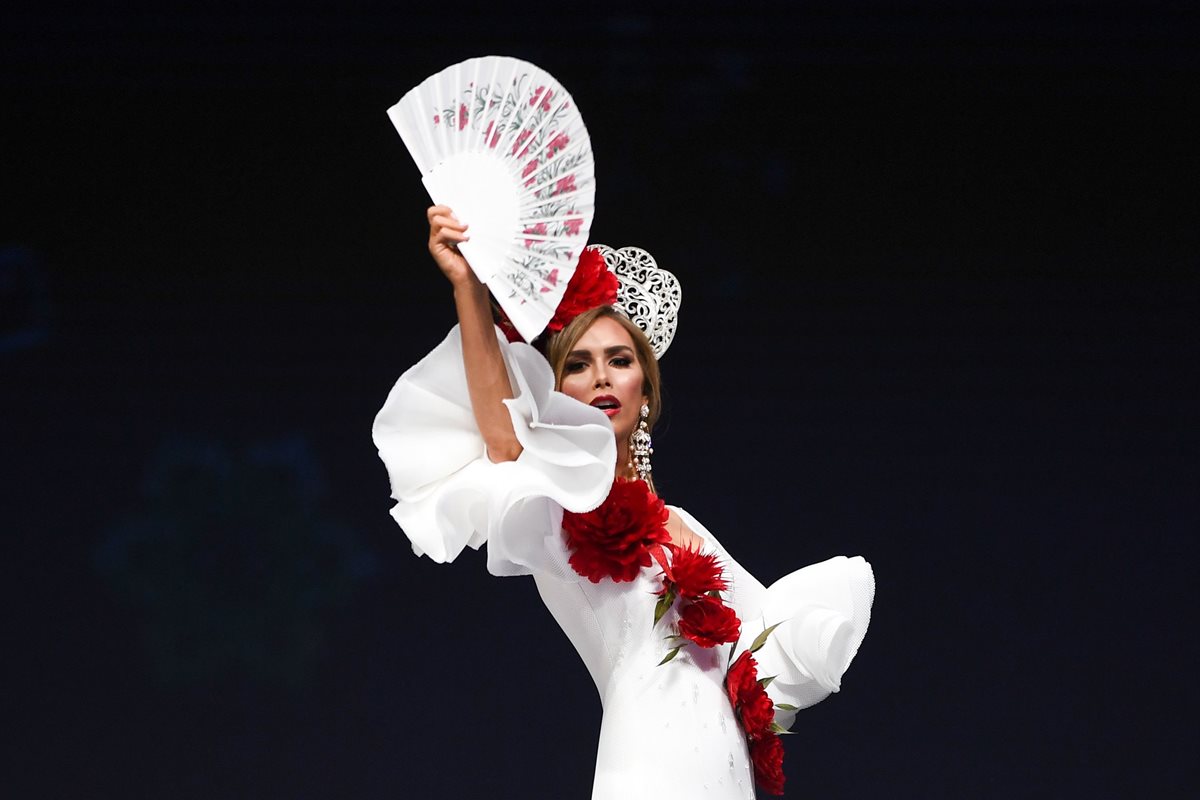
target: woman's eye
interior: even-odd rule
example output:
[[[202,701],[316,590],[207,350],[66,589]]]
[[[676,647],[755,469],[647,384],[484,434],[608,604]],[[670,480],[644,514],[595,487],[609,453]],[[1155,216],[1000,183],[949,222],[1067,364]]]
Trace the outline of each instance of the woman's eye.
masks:
[[[616,366],[625,367],[631,366],[632,362],[632,359],[625,357],[619,357],[614,359],[611,363]]]
[[[568,362],[565,366],[565,372],[570,373],[574,373],[582,370],[587,365],[583,362]]]

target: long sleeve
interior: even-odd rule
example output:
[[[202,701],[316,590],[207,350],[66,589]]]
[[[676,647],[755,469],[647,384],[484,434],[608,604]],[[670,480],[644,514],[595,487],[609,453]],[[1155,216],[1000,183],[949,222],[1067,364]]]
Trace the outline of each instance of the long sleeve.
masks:
[[[487,542],[488,570],[497,575],[529,574],[548,568],[546,538],[559,536],[563,509],[579,512],[591,510],[603,501],[612,483],[616,457],[615,441],[611,425],[603,413],[553,390],[553,375],[544,358],[528,344],[510,344],[496,331],[515,396],[505,402],[523,450],[516,462],[491,463],[472,411],[462,356],[461,341],[457,325],[436,349],[400,377],[375,419],[372,435],[389,475],[392,496],[397,502],[390,512],[412,543],[415,552],[439,562],[452,561],[467,546],[478,548]]]

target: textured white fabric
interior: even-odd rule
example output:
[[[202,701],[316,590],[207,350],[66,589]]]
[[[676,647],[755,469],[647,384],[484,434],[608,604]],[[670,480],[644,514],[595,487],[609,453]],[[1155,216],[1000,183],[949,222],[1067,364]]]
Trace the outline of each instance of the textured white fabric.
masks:
[[[488,541],[488,570],[497,575],[527,574],[547,569],[543,537],[559,535],[562,510],[589,511],[602,502],[613,479],[616,451],[610,420],[600,411],[553,391],[553,374],[539,352],[525,344],[511,344],[496,330],[516,397],[506,402],[523,452],[515,462],[493,463],[486,457],[484,441],[475,423],[463,365],[460,332],[457,325],[440,345],[398,379],[374,422],[372,435],[389,475],[392,496],[397,502],[391,512],[412,543],[415,552],[439,562],[453,561],[466,545],[476,548]]]
[[[376,422],[376,441],[390,474],[398,508],[392,511],[418,551],[449,561],[465,546],[488,542],[490,571],[500,574],[533,573],[541,598],[578,651],[596,685],[604,708],[592,800],[663,800],[667,798],[754,798],[752,773],[745,741],[723,686],[731,647],[685,647],[674,660],[657,667],[672,645],[666,639],[677,620],[674,610],[653,625],[657,570],[645,569],[630,583],[582,580],[570,567],[561,529],[562,507],[585,510],[598,504],[611,484],[616,445],[606,417],[596,426],[592,409],[550,390],[548,366],[534,350],[503,347],[518,396],[509,405],[527,451],[515,465],[487,464],[480,441],[468,436],[474,425],[466,390],[455,331],[441,346],[400,380]],[[777,676],[768,690],[775,702],[806,708],[836,690],[866,631],[874,589],[870,566],[860,558],[837,557],[795,572],[767,588],[740,566],[701,523],[681,508],[673,511],[703,540],[705,551],[718,554],[732,587],[725,597],[743,621],[741,652],[766,625],[782,622],[757,655],[760,677]],[[778,720],[787,726],[795,714],[780,712]],[[595,426],[604,430],[608,442],[598,442]]]

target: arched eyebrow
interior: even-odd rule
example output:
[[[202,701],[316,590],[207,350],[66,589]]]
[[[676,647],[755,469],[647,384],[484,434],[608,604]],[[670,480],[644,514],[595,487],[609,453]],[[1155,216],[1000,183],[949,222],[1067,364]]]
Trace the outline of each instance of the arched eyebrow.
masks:
[[[618,354],[626,353],[632,356],[634,351],[629,345],[614,345],[604,349],[604,355],[611,356]],[[590,359],[592,354],[590,350],[579,349],[571,351],[568,355],[569,358],[573,358]]]

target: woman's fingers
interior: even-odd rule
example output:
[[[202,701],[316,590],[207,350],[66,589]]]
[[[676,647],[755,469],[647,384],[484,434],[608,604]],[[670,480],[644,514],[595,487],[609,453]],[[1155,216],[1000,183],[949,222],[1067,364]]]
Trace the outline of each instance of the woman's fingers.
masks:
[[[428,209],[427,216],[429,220],[431,227],[437,227],[446,228],[459,231],[464,231],[469,226],[463,223],[453,214],[452,210],[445,206],[434,206]]]

